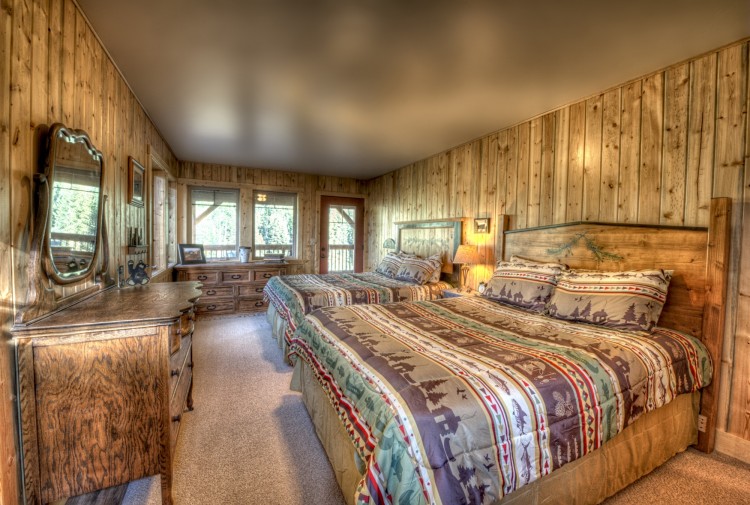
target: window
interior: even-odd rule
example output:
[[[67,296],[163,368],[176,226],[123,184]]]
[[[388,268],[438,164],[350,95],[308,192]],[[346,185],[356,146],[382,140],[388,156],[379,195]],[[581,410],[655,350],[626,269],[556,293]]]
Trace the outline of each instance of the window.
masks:
[[[255,190],[253,194],[254,207],[253,212],[254,223],[253,252],[255,258],[261,258],[268,253],[282,253],[286,256],[296,257],[297,215],[297,193],[283,193]]]
[[[152,233],[152,263],[154,266],[154,273],[161,271],[167,268],[167,233],[168,223],[166,217],[168,211],[167,192],[167,178],[164,172],[154,170],[152,181],[153,210]]]
[[[202,188],[195,187],[190,189],[190,200],[192,209],[191,230],[192,243],[203,244],[206,260],[229,259],[237,259],[238,245],[238,208],[239,194],[238,190],[226,189]]]
[[[152,263],[155,267],[153,273],[157,273],[176,263],[176,210],[177,196],[176,186],[173,181],[169,181],[167,173],[162,170],[154,170],[152,180],[153,210],[152,233]]]

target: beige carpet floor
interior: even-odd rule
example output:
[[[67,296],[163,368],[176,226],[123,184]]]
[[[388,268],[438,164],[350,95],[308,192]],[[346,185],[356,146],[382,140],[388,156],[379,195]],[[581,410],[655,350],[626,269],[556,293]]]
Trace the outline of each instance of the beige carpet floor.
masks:
[[[344,503],[331,469],[298,393],[289,391],[291,368],[284,364],[264,316],[208,319],[197,322],[194,340],[194,390],[195,410],[184,415],[176,452],[173,492],[176,505],[200,504],[245,505],[340,505]],[[713,504],[730,505],[750,504],[750,466],[724,457],[688,450],[605,502],[609,505]],[[161,503],[158,477],[138,481],[130,485],[123,503],[127,505],[157,505]]]

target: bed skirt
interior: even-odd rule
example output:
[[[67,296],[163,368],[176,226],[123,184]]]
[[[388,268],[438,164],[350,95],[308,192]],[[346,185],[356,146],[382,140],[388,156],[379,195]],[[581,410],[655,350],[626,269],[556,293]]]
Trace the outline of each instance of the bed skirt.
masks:
[[[269,303],[266,316],[267,320],[271,326],[273,338],[277,341],[278,346],[281,348],[286,361],[287,346],[285,337],[284,336],[288,327],[288,323],[278,312],[273,304],[274,303]]]
[[[497,505],[597,504],[638,479],[697,442],[697,421],[700,393],[680,395],[664,407],[643,415],[623,431],[599,449],[504,497]],[[303,401],[315,427],[318,436],[327,454],[346,502],[350,505],[354,504],[357,485],[365,471],[364,462],[359,458],[334,409],[305,361],[296,359],[291,388],[302,393]]]

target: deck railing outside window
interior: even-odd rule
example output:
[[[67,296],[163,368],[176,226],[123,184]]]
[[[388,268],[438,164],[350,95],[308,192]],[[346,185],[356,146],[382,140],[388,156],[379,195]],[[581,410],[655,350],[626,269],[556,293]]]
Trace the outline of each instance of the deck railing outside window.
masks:
[[[328,259],[329,263],[329,272],[354,272],[354,245],[329,245],[329,255]]]

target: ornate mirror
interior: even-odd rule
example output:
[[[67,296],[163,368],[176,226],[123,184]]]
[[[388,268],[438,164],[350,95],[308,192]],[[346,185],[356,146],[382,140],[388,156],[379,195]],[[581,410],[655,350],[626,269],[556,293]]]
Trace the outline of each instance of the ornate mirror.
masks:
[[[46,210],[47,216],[42,246],[44,268],[48,276],[58,284],[69,284],[86,278],[94,272],[100,249],[102,222],[102,199],[103,155],[92,144],[87,134],[81,130],[71,130],[58,123],[50,128],[47,161],[44,174],[39,177],[46,189],[46,202],[41,198],[40,207],[48,206]],[[45,194],[42,188],[41,195]]]

